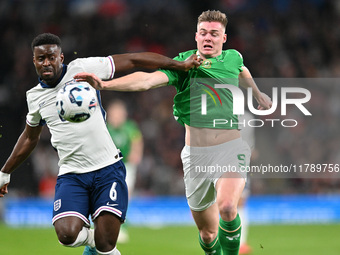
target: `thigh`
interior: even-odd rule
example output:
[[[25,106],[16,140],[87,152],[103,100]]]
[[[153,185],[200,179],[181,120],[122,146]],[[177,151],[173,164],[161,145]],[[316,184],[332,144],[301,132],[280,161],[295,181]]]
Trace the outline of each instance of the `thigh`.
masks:
[[[224,154],[220,152],[216,158],[216,161],[219,165],[226,166],[232,170],[225,172],[215,181],[215,187],[217,194],[217,202],[219,207],[223,206],[227,208],[236,207],[244,189],[246,181],[246,172],[244,171],[245,167],[249,165],[250,159],[250,148],[244,141],[240,140],[235,140],[232,149],[229,149],[228,153]]]
[[[245,186],[245,179],[238,173],[227,173],[221,177],[216,183],[217,201],[218,206],[220,207],[224,204],[226,204],[230,207],[236,208]]]
[[[89,214],[89,192],[84,182],[85,175],[66,174],[58,177],[56,186],[55,191],[55,196],[53,208],[53,216],[52,223],[54,224],[60,219],[67,217],[76,217],[80,219],[84,223],[88,226],[90,226],[90,222],[88,218]]]
[[[109,212],[104,211],[94,220],[95,230],[94,235],[95,233],[95,238],[96,248],[101,251],[103,251],[103,252],[112,250],[116,245],[121,223],[121,219],[119,218],[115,215]]]
[[[214,179],[210,178],[206,174],[195,171],[195,165],[203,164],[204,159],[204,155],[190,153],[190,152],[187,146],[185,146],[181,154],[182,164],[183,162],[184,180],[186,197],[190,208],[193,211],[203,211],[210,207],[215,203],[216,199],[216,192],[214,186]]]
[[[91,212],[93,221],[103,212],[108,212],[117,216],[123,223],[125,220],[128,203],[128,190],[126,182],[125,183],[126,172],[124,164],[120,161],[112,165],[106,167],[96,172],[94,183],[94,187],[90,194]]]
[[[191,210],[196,211],[201,211],[205,210],[213,205],[216,201],[216,192],[215,190],[213,181],[206,179],[201,178],[199,179],[185,178],[184,180],[185,186],[185,190],[188,203],[189,206]]]

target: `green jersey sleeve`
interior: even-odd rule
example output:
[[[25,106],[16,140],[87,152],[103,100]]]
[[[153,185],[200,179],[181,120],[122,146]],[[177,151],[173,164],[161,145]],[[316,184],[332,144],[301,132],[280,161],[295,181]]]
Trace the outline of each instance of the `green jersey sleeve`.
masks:
[[[191,73],[191,70],[187,72],[183,71],[172,70],[166,69],[161,69],[158,71],[161,71],[167,75],[169,80],[168,85],[171,85],[175,87],[177,91],[180,91],[184,89],[183,86],[184,85],[189,73]],[[194,50],[190,50],[192,51],[182,52],[184,53],[179,53],[179,55],[172,59],[179,61],[183,61],[185,60],[193,54],[195,54],[196,51]]]

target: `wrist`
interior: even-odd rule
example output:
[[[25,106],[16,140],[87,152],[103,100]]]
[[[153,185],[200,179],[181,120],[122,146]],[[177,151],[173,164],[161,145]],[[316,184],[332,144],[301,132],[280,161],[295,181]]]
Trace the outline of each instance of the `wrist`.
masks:
[[[5,173],[1,171],[0,172],[0,188],[5,184],[6,184],[10,182],[10,175],[9,173]]]
[[[173,69],[177,70],[181,70],[185,69],[185,62],[183,61],[178,61],[176,59],[173,67]]]
[[[99,83],[98,88],[100,90],[104,90],[107,86],[107,82],[105,81],[101,81],[103,82]]]
[[[253,90],[253,95],[254,97],[257,101],[261,99],[262,95],[262,93],[258,90],[254,91]]]

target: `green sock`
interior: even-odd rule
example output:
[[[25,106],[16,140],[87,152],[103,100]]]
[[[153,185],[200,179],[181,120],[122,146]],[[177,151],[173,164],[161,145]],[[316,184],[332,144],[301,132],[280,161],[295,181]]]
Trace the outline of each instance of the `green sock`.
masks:
[[[206,255],[211,255],[209,254],[216,255],[222,255],[221,245],[220,244],[218,240],[218,236],[209,244],[204,243],[199,234],[199,242],[201,247],[205,252]]]
[[[220,218],[218,235],[220,244],[222,248],[223,252],[224,255],[238,255],[239,247],[240,247],[241,227],[241,220],[238,214],[234,220],[227,222],[225,221]]]

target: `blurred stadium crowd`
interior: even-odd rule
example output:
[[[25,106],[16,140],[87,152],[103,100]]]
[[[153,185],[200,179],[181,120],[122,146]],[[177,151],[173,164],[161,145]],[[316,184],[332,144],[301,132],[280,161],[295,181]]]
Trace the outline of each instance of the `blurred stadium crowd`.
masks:
[[[239,50],[243,55],[245,64],[251,71],[254,77],[263,78],[321,78],[326,80],[340,77],[340,31],[336,24],[340,24],[340,2],[331,0],[272,0],[217,0],[205,1],[183,0],[4,0],[0,2],[0,46],[1,50],[0,67],[0,165],[4,163],[24,126],[26,111],[25,91],[37,84],[37,77],[32,62],[31,41],[38,33],[51,32],[61,36],[66,64],[77,57],[100,56],[130,52],[153,51],[172,57],[196,46],[194,39],[197,17],[203,10],[218,9],[228,14],[229,24],[227,28],[228,40],[225,47]],[[120,98],[127,102],[130,115],[140,126],[144,139],[144,158],[139,167],[136,193],[142,195],[183,195],[184,191],[180,153],[184,143],[184,129],[172,118],[172,99],[175,93],[174,88],[161,88],[150,92],[129,93],[102,92],[104,108],[111,98]],[[275,164],[324,163],[340,163],[340,136],[339,128],[340,106],[338,98],[340,88],[337,79],[333,79],[322,86],[312,85],[307,88],[313,95],[307,107],[314,116],[304,117],[297,114],[299,125],[294,128],[285,128],[265,126],[256,130],[256,145],[260,155],[253,164],[269,162]],[[49,134],[46,128],[38,147],[30,158],[13,174],[11,186],[12,195],[50,197],[53,193],[54,181],[58,170],[56,155],[49,143]],[[253,194],[280,193],[330,193],[339,192],[339,174],[325,178],[309,179],[299,177],[270,179],[257,178],[252,181]],[[271,95],[271,87],[265,87],[264,91]]]

